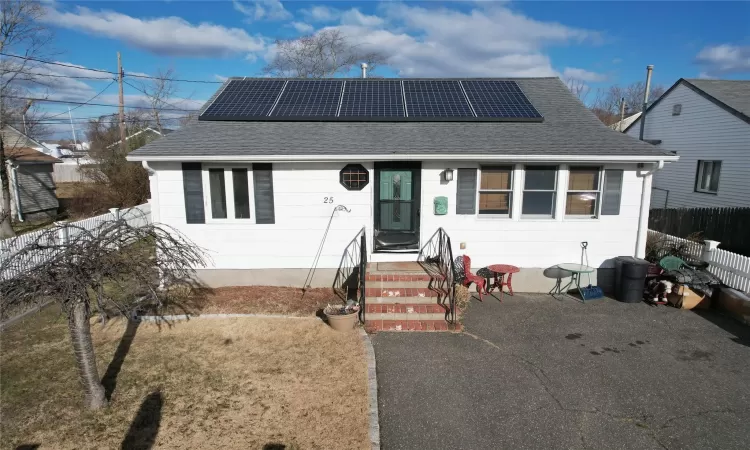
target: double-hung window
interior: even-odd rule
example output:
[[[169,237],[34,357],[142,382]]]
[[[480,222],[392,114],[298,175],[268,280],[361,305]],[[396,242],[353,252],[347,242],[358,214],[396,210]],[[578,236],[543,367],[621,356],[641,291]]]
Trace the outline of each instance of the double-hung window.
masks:
[[[513,167],[507,166],[482,166],[479,190],[479,203],[478,214],[510,216],[512,205],[512,187]]]
[[[248,168],[208,168],[209,200],[210,211],[212,219],[250,219],[250,204]]]
[[[710,193],[714,194],[718,192],[719,181],[722,161],[704,161],[702,160],[698,162],[696,177],[695,190],[699,192]]]
[[[558,166],[525,166],[522,208],[522,216],[529,217],[536,217],[553,218],[555,214],[555,207]]]
[[[598,167],[570,167],[569,174],[568,188],[566,197],[565,216],[597,218],[598,214],[601,192],[601,169]]]

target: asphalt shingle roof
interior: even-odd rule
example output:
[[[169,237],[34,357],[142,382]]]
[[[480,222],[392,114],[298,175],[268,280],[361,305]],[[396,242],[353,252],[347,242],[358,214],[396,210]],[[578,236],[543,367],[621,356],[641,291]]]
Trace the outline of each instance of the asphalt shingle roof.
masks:
[[[287,122],[257,121],[253,122],[207,121],[194,120],[183,128],[133,151],[130,155],[142,159],[152,156],[192,157],[217,156],[242,156],[385,155],[490,154],[504,155],[597,156],[658,156],[672,154],[606,127],[581,103],[568,90],[559,78],[514,78],[535,107],[545,117],[542,123],[526,122]]]
[[[699,79],[686,79],[686,81],[716,99],[746,116],[750,116],[750,80],[721,80]]]

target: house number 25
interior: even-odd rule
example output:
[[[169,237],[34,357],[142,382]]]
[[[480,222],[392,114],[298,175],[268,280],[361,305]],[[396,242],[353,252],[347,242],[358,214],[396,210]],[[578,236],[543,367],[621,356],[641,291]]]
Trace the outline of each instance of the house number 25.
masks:
[[[324,202],[322,203],[328,203],[332,204],[334,202],[334,198],[332,197],[324,197]]]

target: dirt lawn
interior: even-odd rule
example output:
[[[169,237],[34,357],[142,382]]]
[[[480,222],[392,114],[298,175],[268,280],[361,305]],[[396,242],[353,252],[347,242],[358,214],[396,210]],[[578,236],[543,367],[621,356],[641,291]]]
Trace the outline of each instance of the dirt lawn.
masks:
[[[272,319],[250,318],[224,319],[196,319],[160,327],[146,322],[128,328],[123,321],[112,321],[104,328],[97,324],[91,327],[104,388],[112,392],[110,408],[96,413],[82,410],[82,397],[67,330],[67,323],[56,308],[48,308],[2,331],[0,400],[2,405],[1,430],[3,448],[40,444],[40,448],[147,448],[152,443],[155,448],[226,448],[349,449],[369,447],[366,366],[360,337],[355,333],[337,333],[317,319]]]

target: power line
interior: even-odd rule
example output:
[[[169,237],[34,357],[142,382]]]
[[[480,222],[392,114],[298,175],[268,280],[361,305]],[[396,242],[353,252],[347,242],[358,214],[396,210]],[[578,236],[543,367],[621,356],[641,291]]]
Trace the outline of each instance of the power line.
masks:
[[[5,98],[10,98],[43,102],[47,102],[86,106],[118,107],[119,105],[82,102],[49,99],[6,95]],[[178,108],[159,108],[163,111],[181,111],[196,112],[200,109]],[[127,108],[138,109],[152,109],[150,106],[126,106]]]
[[[57,74],[48,74],[31,72],[19,71],[13,71],[16,73],[21,74],[32,75],[42,77],[68,78],[75,79],[87,79],[105,81],[109,79],[108,77],[86,76],[61,75]]]
[[[124,83],[149,97],[153,97],[153,96],[144,90],[124,80],[123,79],[123,83]],[[159,99],[159,101],[174,108],[179,108],[179,107],[175,105],[164,100]],[[154,108],[159,110],[163,110],[163,108]]]
[[[34,61],[40,63],[59,66],[101,73],[106,73],[112,75],[118,75],[118,72],[82,67],[70,64],[43,60],[35,58],[15,55],[0,52],[0,55],[26,60]],[[223,81],[198,80],[181,79],[158,77],[147,75],[133,74],[125,72],[125,75],[136,78],[167,80],[177,82],[202,83],[205,84],[223,84]],[[72,76],[57,75],[60,77],[66,77],[75,78]]]
[[[92,97],[88,100],[82,104],[78,105],[71,109],[69,109],[68,113],[72,112],[72,111],[84,106],[90,102],[95,99],[105,91],[111,86],[113,85],[115,81],[113,79],[107,86]],[[49,119],[65,114],[65,112],[61,113],[47,117],[44,119]]]

